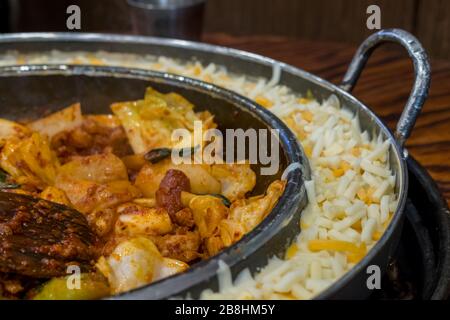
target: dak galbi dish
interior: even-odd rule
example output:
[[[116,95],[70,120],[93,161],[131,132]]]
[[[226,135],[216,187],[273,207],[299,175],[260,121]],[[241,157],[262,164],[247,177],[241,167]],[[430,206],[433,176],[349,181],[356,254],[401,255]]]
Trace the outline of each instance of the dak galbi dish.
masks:
[[[375,248],[398,211],[400,194],[396,187],[399,177],[390,165],[391,151],[391,142],[381,135],[374,135],[360,124],[359,116],[348,109],[333,95],[324,100],[316,99],[311,92],[300,92],[281,83],[282,68],[274,63],[272,78],[256,78],[249,74],[232,72],[224,65],[214,63],[213,59],[205,64],[195,60],[179,60],[172,57],[111,52],[64,51],[54,51],[27,53],[12,51],[1,55],[0,65],[43,64],[77,64],[117,66],[167,72],[208,82],[238,93],[256,102],[284,121],[297,137],[307,157],[311,170],[311,180],[305,182],[309,201],[299,221],[299,234],[293,243],[287,247],[283,260],[274,256],[262,270],[252,274],[245,269],[217,292],[204,291],[200,298],[215,299],[311,299],[322,293],[352,270]]]
[[[196,262],[210,257],[234,243],[260,223],[272,209],[283,192],[285,184],[284,180],[276,180],[269,185],[264,195],[248,196],[256,184],[256,175],[248,163],[198,164],[173,164],[168,151],[173,147],[171,132],[178,128],[193,130],[193,121],[201,121],[204,129],[215,128],[214,116],[208,112],[195,112],[192,104],[177,93],[164,94],[148,88],[142,100],[115,103],[111,106],[112,114],[83,115],[79,104],[74,104],[60,111],[37,120],[19,123],[0,118],[0,188],[2,192],[20,194],[64,205],[77,210],[89,229],[82,231],[90,236],[79,243],[67,236],[64,243],[47,243],[57,231],[42,226],[39,208],[50,204],[43,200],[24,201],[23,212],[29,205],[32,212],[37,212],[36,220],[27,218],[27,226],[20,225],[19,213],[7,221],[0,217],[0,238],[5,249],[9,243],[19,243],[16,238],[25,236],[20,232],[35,225],[33,236],[43,243],[39,246],[25,248],[21,254],[8,256],[8,263],[0,262],[0,298],[69,299],[98,298],[127,291],[183,271]],[[71,263],[70,258],[84,260],[80,277],[80,288],[73,290],[68,284],[76,263]],[[46,268],[35,268],[32,262],[23,263],[26,254],[37,255],[44,252],[53,258],[46,262]],[[57,266],[60,261],[71,270],[53,267],[52,260]],[[188,150],[193,157],[198,150],[196,146]],[[0,249],[0,255],[9,251]],[[73,257],[74,247],[78,255]]]

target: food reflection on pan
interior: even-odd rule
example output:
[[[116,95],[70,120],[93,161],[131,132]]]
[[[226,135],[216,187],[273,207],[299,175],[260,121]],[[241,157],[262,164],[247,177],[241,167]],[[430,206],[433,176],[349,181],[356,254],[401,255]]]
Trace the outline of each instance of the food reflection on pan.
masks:
[[[143,100],[114,103],[111,107],[113,114],[83,115],[80,104],[74,104],[46,117],[25,124],[0,118],[0,205],[0,298],[55,299],[93,299],[127,291],[186,270],[196,262],[210,257],[236,242],[263,220],[272,209],[284,191],[285,180],[274,180],[263,195],[247,196],[256,185],[256,175],[248,162],[213,164],[174,164],[170,157],[172,131],[178,128],[193,130],[193,121],[200,121],[205,129],[218,127],[209,111],[195,112],[193,105],[179,94],[171,93],[163,94],[148,87]],[[81,272],[78,290],[70,290],[70,267],[78,267]],[[191,148],[191,156],[195,156],[196,148]],[[17,204],[13,208],[11,198]]]

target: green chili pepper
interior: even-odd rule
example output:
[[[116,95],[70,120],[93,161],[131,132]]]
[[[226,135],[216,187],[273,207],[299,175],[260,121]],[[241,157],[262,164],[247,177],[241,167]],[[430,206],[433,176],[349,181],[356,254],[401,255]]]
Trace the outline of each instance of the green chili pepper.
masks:
[[[35,300],[85,300],[98,299],[110,295],[110,289],[107,281],[102,275],[91,273],[82,273],[79,280],[80,287],[69,288],[68,284],[70,276],[58,278],[53,278],[44,284],[42,286],[36,295],[31,298]]]
[[[155,164],[167,158],[172,154],[173,150],[174,149],[166,148],[156,148],[151,150],[144,155],[144,159],[152,163],[153,164]],[[194,146],[196,147],[182,148],[177,150],[178,154],[183,157],[184,157],[195,154],[196,151],[198,150],[199,146]]]
[[[7,182],[8,178],[8,175],[4,170],[0,169],[0,189],[16,189],[20,187],[20,185]]]
[[[231,201],[226,197],[220,194],[208,194],[210,195],[218,198],[222,200],[223,204],[227,207],[230,207],[231,205]]]

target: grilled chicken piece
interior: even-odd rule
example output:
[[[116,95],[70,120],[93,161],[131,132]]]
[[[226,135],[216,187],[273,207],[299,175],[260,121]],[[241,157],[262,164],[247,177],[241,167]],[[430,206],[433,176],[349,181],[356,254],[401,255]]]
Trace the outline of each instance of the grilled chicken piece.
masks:
[[[184,208],[183,204],[181,202],[181,192],[184,191],[190,192],[190,180],[182,171],[178,170],[170,169],[166,173],[159,186],[159,188],[156,192],[156,201],[159,206],[165,208],[173,220],[174,220],[176,213]]]
[[[0,192],[0,272],[13,273],[36,278],[46,278],[67,275],[67,266],[72,265],[78,265],[83,272],[91,269],[93,260],[97,259],[96,248],[97,238],[89,228],[86,219],[81,213],[62,205],[20,194]]]

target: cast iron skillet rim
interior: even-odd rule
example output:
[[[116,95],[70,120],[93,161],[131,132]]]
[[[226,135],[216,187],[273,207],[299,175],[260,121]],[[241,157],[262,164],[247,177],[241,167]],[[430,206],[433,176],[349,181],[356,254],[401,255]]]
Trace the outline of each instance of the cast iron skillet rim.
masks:
[[[271,67],[278,66],[280,70],[302,78],[324,88],[340,97],[345,97],[354,105],[368,114],[376,123],[389,140],[395,153],[394,155],[399,164],[399,171],[397,174],[399,181],[398,204],[397,208],[391,221],[381,237],[370,251],[365,256],[365,257],[346,273],[313,299],[326,299],[330,296],[336,294],[345,285],[349,283],[352,277],[365,267],[381,248],[385,246],[394,230],[394,226],[398,225],[403,219],[408,186],[407,169],[403,154],[392,133],[382,121],[366,106],[352,95],[334,84],[317,76],[298,68],[274,59],[268,58],[261,55],[241,50],[220,46],[183,40],[140,36],[133,36],[109,34],[87,33],[62,33],[20,33],[4,35],[0,36],[0,43],[17,42],[23,43],[44,41],[51,42],[71,42],[75,41],[88,43],[96,41],[101,43],[116,42],[126,43],[159,45],[184,49],[191,49],[201,51],[208,53],[215,53],[225,55]]]
[[[217,53],[259,63],[270,67],[278,66],[281,70],[285,70],[293,74],[312,81],[316,84],[328,89],[331,87],[344,91],[333,84],[313,74],[280,61],[247,51],[221,46],[186,40],[144,36],[128,35],[123,35],[104,33],[55,32],[54,32],[32,32],[28,33],[15,33],[0,35],[0,43],[30,43],[43,41],[54,42],[71,42],[76,41],[90,43],[95,41],[105,43],[113,42],[139,44],[146,44],[159,45],[179,48],[193,49],[209,53]]]
[[[182,87],[226,100],[234,105],[243,112],[248,112],[256,116],[260,121],[264,122],[271,128],[279,129],[279,138],[288,164],[299,162],[302,166],[301,170],[296,169],[288,175],[286,187],[280,199],[269,215],[254,229],[243,237],[240,241],[207,260],[198,263],[187,271],[117,295],[108,297],[110,299],[131,298],[143,298],[139,295],[145,295],[144,290],[152,290],[159,285],[166,285],[167,281],[183,283],[184,278],[194,277],[194,283],[216,276],[216,268],[214,268],[218,261],[222,260],[228,264],[233,265],[238,261],[235,252],[238,246],[238,252],[243,251],[247,257],[252,254],[269,240],[276,232],[286,219],[299,209],[302,198],[306,197],[306,192],[303,181],[310,179],[310,173],[308,161],[295,137],[285,124],[271,113],[252,101],[231,91],[198,80],[172,74],[158,72],[147,70],[105,66],[61,65],[53,64],[49,65],[33,65],[0,67],[0,77],[9,76],[34,76],[59,75],[74,76],[78,75],[104,77],[102,76],[139,79],[168,84],[177,87]],[[166,298],[178,294],[179,291],[163,294]],[[202,273],[202,269],[209,269],[209,273]],[[215,270],[212,273],[211,267]]]
[[[445,268],[446,266],[450,266],[450,240],[449,233],[442,232],[442,228],[450,227],[450,211],[447,202],[435,180],[430,175],[428,171],[413,157],[409,157],[407,161],[410,171],[420,183],[421,185],[429,187],[427,188],[426,196],[428,197],[437,204],[437,210],[439,210],[440,214],[437,218],[439,222],[439,229],[437,230],[442,241],[439,245],[441,249],[439,253],[439,262],[436,266],[437,271],[441,277],[437,280],[444,280],[441,282],[436,282],[436,288],[430,298],[432,300],[438,300],[447,299],[450,295],[450,268]]]

